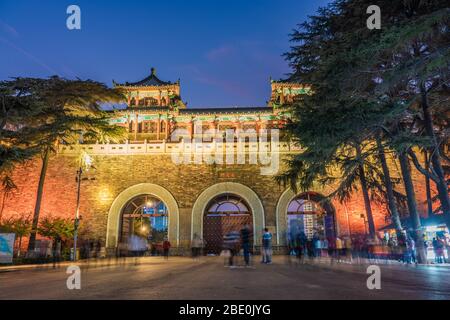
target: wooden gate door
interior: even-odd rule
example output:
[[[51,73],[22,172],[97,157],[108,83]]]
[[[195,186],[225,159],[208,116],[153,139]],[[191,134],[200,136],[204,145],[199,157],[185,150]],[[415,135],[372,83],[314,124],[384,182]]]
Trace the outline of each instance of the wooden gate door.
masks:
[[[233,231],[240,231],[245,225],[249,225],[251,230],[253,230],[253,223],[251,215],[247,215],[211,216],[208,215],[204,217],[203,234],[205,242],[205,254],[219,254],[223,248],[223,238],[226,233]]]

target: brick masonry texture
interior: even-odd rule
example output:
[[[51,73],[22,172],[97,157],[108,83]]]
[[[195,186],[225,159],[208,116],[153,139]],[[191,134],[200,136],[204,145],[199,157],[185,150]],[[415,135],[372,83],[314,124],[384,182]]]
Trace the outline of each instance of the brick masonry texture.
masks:
[[[221,182],[236,182],[248,186],[258,195],[264,207],[266,226],[276,228],[276,205],[285,188],[277,184],[271,176],[262,176],[258,165],[209,165],[205,164],[177,165],[173,163],[170,155],[98,155],[93,157],[94,167],[84,174],[81,191],[81,206],[80,210],[82,217],[80,232],[81,237],[105,241],[108,212],[115,198],[126,188],[142,183],[153,183],[166,188],[174,197],[178,204],[180,213],[179,222],[180,246],[188,246],[191,235],[191,218],[192,208],[197,198],[206,188]],[[76,203],[76,182],[77,158],[69,155],[54,155],[50,161],[45,183],[41,213],[41,217],[50,215],[74,218]],[[13,178],[18,188],[6,199],[4,216],[32,214],[35,203],[37,186],[41,163],[40,158],[16,169]],[[344,205],[333,199],[340,234],[355,233],[363,233],[365,229],[364,222],[360,215],[365,212],[362,195],[358,192]],[[425,195],[425,178],[414,170],[414,179],[420,213],[426,212]],[[377,228],[387,225],[387,212],[384,206],[373,203],[374,218]],[[312,190],[327,195],[332,189],[331,185],[319,190]],[[392,176],[400,176],[395,165],[391,164]],[[397,190],[402,191],[401,185]]]

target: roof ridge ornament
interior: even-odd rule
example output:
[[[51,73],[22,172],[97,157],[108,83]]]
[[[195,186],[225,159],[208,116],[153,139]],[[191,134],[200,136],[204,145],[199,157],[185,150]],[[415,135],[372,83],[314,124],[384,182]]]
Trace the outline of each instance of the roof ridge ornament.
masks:
[[[151,67],[151,74],[152,76],[156,76],[156,69],[153,67]]]

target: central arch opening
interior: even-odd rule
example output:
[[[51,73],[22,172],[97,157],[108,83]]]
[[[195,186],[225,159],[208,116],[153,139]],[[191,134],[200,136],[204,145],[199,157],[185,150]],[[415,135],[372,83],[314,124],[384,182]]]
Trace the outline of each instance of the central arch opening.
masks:
[[[295,247],[295,243],[300,237],[310,241],[314,238],[321,239],[323,240],[330,237],[334,237],[335,233],[334,210],[331,204],[320,194],[312,192],[307,192],[297,196],[290,201],[287,210],[287,230],[288,242],[291,247]]]
[[[253,217],[250,207],[243,198],[237,195],[229,193],[226,193],[218,196],[211,200],[206,207],[204,214],[203,225],[203,232],[205,243],[205,252],[208,254],[219,254],[223,247],[223,238],[225,234],[234,231],[241,231],[247,224],[253,231]]]
[[[129,251],[146,251],[151,249],[153,254],[157,253],[163,242],[168,237],[169,217],[167,206],[161,199],[149,194],[144,194],[135,197],[126,203],[121,213],[121,223],[120,227],[119,240],[121,247]]]

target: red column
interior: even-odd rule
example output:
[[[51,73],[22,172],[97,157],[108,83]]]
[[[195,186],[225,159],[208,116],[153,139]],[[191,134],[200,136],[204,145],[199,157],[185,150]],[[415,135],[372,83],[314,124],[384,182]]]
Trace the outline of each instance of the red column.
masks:
[[[169,138],[169,122],[167,118],[165,121],[165,139],[168,140]]]
[[[194,131],[193,129],[194,125],[194,121],[191,120],[188,124],[188,130],[189,136],[192,140]]]
[[[160,140],[161,123],[160,116],[160,115],[158,115],[157,122],[157,140]]]
[[[240,121],[238,120],[236,123],[235,137],[238,139],[240,135],[241,131],[241,129],[242,125]]]
[[[134,135],[135,141],[137,141],[138,127],[138,113],[135,113],[135,130]]]

